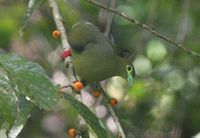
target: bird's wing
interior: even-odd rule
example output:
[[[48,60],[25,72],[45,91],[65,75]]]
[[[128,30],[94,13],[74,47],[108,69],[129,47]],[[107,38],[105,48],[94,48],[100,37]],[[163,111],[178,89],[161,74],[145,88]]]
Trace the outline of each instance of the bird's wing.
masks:
[[[106,45],[98,44],[94,43],[90,43],[85,46],[85,50],[84,50],[80,53],[75,53],[72,55],[73,57],[74,66],[77,74],[82,78],[88,81],[99,81],[109,78],[118,74],[118,63],[116,59],[113,51],[111,47]]]
[[[84,35],[88,35],[87,34],[81,33],[69,33],[68,38],[68,42],[69,40],[70,45],[72,48],[73,49],[77,51],[82,52],[84,50],[88,43],[93,43],[93,40],[89,40],[85,39]]]

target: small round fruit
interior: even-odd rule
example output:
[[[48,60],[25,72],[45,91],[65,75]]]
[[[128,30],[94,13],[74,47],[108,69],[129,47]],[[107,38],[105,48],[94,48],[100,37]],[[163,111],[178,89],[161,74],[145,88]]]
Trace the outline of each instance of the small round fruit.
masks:
[[[118,104],[118,100],[115,98],[111,98],[110,100],[110,104],[113,106],[117,105]]]
[[[59,38],[61,36],[61,32],[59,30],[55,30],[52,32],[52,36],[55,38]]]
[[[68,131],[68,133],[70,137],[71,138],[75,138],[76,134],[76,130],[74,128],[70,128]]]
[[[99,97],[101,94],[101,92],[100,91],[96,91],[91,94],[95,97]]]
[[[72,86],[75,91],[80,92],[83,88],[84,86],[82,82],[78,81],[77,81],[73,83]]]

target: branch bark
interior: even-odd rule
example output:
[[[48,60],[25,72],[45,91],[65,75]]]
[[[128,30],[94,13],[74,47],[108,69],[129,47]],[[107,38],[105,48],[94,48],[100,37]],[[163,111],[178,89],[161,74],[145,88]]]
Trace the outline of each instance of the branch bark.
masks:
[[[64,50],[67,49],[71,49],[67,39],[67,36],[63,22],[63,20],[60,14],[57,4],[55,0],[48,0],[49,2],[49,4],[52,10],[52,12],[54,19],[57,29],[61,32],[61,40],[62,46]],[[77,76],[76,75],[72,64],[70,64],[72,65],[67,68],[72,72],[70,73],[72,78],[72,83],[75,80],[77,80]],[[81,129],[85,130],[83,131],[87,130],[87,125],[84,119],[80,116],[79,117],[79,122],[81,126]],[[82,99],[81,94],[74,97],[81,102],[82,102]],[[71,58],[68,58],[70,63],[71,63]],[[66,65],[66,60],[65,63]]]

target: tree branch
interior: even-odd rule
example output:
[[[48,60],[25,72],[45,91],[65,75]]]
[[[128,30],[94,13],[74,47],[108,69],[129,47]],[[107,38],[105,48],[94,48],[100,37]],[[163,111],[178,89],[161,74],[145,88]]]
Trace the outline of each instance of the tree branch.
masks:
[[[54,1],[56,0],[48,0],[49,2],[49,4],[52,10],[52,12],[54,19],[57,29],[61,32],[61,40],[63,49],[71,49],[67,39],[67,35],[65,29],[61,15],[60,15],[58,7],[56,2]],[[72,64],[71,64],[72,65],[67,68],[70,69],[71,73],[70,72],[72,79],[72,83],[73,81],[73,80],[77,80],[77,76],[76,75]],[[79,122],[82,127],[80,128],[86,130],[87,130],[87,125],[84,119],[80,116],[79,117]],[[81,94],[74,97],[81,102],[82,102],[82,99]],[[70,61],[69,62],[71,63],[71,58],[69,58]],[[66,63],[67,58],[65,61],[65,65]]]
[[[108,96],[102,87],[100,83],[98,83],[98,87],[99,87],[105,99],[107,108],[111,115],[113,119],[113,120],[115,123],[118,129],[119,133],[118,138],[126,138],[123,128],[120,123],[119,120],[119,119],[114,110],[114,109],[108,101],[110,100],[109,96]]]
[[[116,9],[112,8],[110,8],[97,2],[93,0],[85,0],[85,1],[90,3],[96,6],[107,10],[116,14],[117,15],[118,15],[127,20],[133,23],[150,32],[154,35],[162,39],[163,40],[167,41],[169,43],[173,46],[177,48],[181,49],[186,52],[194,56],[200,57],[200,53],[198,53],[194,51],[183,46],[182,45],[182,44],[177,43],[169,38],[156,31],[155,29],[145,24],[141,23],[137,20],[136,20],[133,18],[126,15],[125,13],[117,11]]]

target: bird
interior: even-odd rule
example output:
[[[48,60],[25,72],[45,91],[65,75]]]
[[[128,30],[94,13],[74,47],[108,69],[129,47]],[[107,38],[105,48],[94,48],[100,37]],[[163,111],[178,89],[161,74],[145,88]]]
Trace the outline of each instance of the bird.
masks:
[[[87,21],[81,21],[79,22],[74,24],[68,34],[68,40],[71,47],[72,55],[72,63],[74,67],[75,73],[82,79],[88,82],[99,82],[115,76],[120,76],[128,81],[128,84],[131,86],[133,83],[133,78],[135,75],[135,70],[133,65],[131,61],[127,58],[126,58],[119,54],[116,49],[113,43],[93,24]]]

